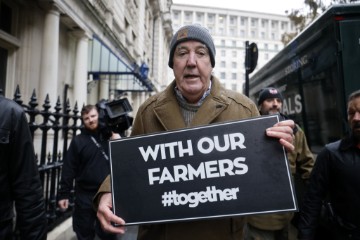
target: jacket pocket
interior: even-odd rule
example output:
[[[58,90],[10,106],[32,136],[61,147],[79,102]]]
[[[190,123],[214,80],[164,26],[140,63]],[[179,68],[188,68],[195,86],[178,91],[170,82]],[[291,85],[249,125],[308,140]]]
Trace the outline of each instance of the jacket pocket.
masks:
[[[9,144],[10,140],[10,131],[6,129],[0,129],[0,144]]]

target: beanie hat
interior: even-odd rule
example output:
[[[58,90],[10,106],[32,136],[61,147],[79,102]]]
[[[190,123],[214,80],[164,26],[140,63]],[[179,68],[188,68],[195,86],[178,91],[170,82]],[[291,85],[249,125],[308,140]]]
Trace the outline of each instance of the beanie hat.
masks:
[[[266,99],[273,98],[278,98],[282,101],[283,101],[283,97],[279,91],[275,88],[271,88],[271,87],[269,88],[263,88],[260,92],[259,94],[258,105],[261,105]]]
[[[191,40],[195,40],[201,42],[206,45],[209,51],[211,63],[213,68],[215,65],[215,56],[216,52],[214,43],[212,38],[208,30],[204,27],[198,24],[190,24],[192,25],[187,25],[182,27],[176,32],[172,38],[170,45],[170,53],[169,57],[168,66],[173,69],[173,58],[176,46],[180,43],[183,42]]]

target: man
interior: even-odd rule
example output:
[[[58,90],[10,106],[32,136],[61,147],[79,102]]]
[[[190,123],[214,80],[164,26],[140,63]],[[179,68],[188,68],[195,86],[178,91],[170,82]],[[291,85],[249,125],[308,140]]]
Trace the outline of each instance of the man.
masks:
[[[322,208],[323,202],[328,202],[327,206],[329,210],[330,220],[328,227],[330,238],[326,239],[344,240],[351,239],[360,239],[360,155],[360,89],[349,95],[347,106],[347,111],[348,123],[351,130],[349,134],[340,140],[326,145],[324,149],[318,155],[311,175],[307,191],[304,197],[303,207],[300,213],[299,228],[299,239],[306,240],[321,239],[315,236],[319,216]]]
[[[13,208],[15,205],[16,215],[16,225],[19,231],[21,239],[46,239],[47,231],[47,222],[42,187],[35,158],[32,138],[23,108],[16,103],[0,95],[0,196],[0,239],[15,239],[13,235],[13,223],[14,213]]]
[[[215,63],[215,48],[213,40],[207,29],[199,25],[188,25],[179,29],[172,39],[170,47],[169,67],[173,69],[175,79],[164,91],[149,98],[139,108],[132,130],[132,135],[146,134],[214,123],[259,116],[255,103],[243,95],[223,88],[218,79],[211,74]],[[185,239],[189,240],[194,239],[241,239],[243,235],[244,218],[240,217],[185,222],[144,225],[139,227],[138,239],[161,239],[168,240]],[[98,209],[98,217],[104,229],[111,232],[124,233],[125,227],[115,227],[111,223],[122,225],[125,223],[123,219],[113,214],[111,210],[111,198],[109,178],[108,177],[100,189],[94,201],[100,201]],[[287,121],[268,129],[268,136],[279,138],[280,143],[292,150],[292,133],[293,121]]]
[[[285,240],[295,238],[289,231],[292,226],[290,225],[293,215],[292,213],[282,213],[280,214],[256,215],[248,217],[248,219],[246,239],[250,240],[254,239],[261,240]],[[293,130],[295,138],[294,144],[295,150],[288,153],[288,158],[291,172],[294,178],[296,174],[304,181],[308,179],[314,163],[314,158],[307,144],[306,138],[304,133],[297,124]],[[282,108],[283,98],[282,94],[275,88],[265,88],[260,91],[258,102],[259,110],[261,115],[280,114],[281,120],[287,119],[287,117],[279,112]]]
[[[107,239],[116,239],[114,235],[105,234],[96,222],[96,213],[92,206],[92,199],[100,185],[105,178],[110,172],[110,166],[108,156],[108,139],[103,139],[99,127],[99,115],[96,105],[85,105],[81,111],[81,116],[84,126],[83,131],[78,135],[74,137],[64,158],[62,173],[58,195],[58,204],[61,210],[67,210],[69,203],[69,196],[73,186],[73,182],[75,179],[75,205],[73,215],[73,229],[76,234],[78,239],[83,240],[93,240],[96,233],[100,238]],[[112,138],[120,137],[116,134],[113,134]]]

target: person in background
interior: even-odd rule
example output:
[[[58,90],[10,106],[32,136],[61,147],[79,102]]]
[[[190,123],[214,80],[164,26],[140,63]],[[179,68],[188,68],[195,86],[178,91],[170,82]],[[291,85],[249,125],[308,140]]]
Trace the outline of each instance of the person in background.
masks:
[[[6,98],[0,94],[0,193],[1,197],[0,202],[0,239],[16,239],[13,232],[14,206],[16,214],[16,227],[20,235],[20,239],[26,239],[41,240],[47,238],[47,221],[42,187],[36,162],[32,138],[24,110],[15,102]]]
[[[147,99],[140,107],[137,113],[132,130],[132,135],[147,134],[203,125],[233,120],[237,120],[259,116],[256,106],[249,98],[237,92],[225,89],[220,82],[212,73],[215,63],[215,46],[212,38],[207,29],[197,24],[182,26],[174,35],[170,44],[169,67],[173,69],[175,80],[163,91]],[[243,239],[244,217],[230,217],[228,218],[182,222],[144,225],[139,226],[138,239],[189,240],[196,239],[204,239],[208,240],[217,239]],[[104,230],[116,233],[124,233],[124,226],[116,227],[112,223],[122,225],[126,224],[123,219],[113,214],[111,210],[111,192],[109,179],[107,177],[94,200],[96,207],[98,204],[98,217]],[[281,144],[291,150],[293,149],[292,140],[292,129],[294,122],[290,120],[279,123],[266,130],[267,136],[278,138]]]
[[[281,240],[296,239],[296,234],[291,234],[290,230],[294,230],[290,224],[294,214],[292,213],[280,213],[278,214],[254,215],[248,217],[247,231],[246,236],[246,240]],[[293,131],[295,137],[294,142],[295,151],[290,151],[287,155],[291,172],[295,179],[296,174],[304,183],[308,180],[314,164],[314,158],[307,144],[305,135],[301,128],[296,124]],[[259,111],[261,115],[279,114],[281,121],[289,118],[281,113],[283,98],[282,94],[275,88],[265,88],[260,91],[258,102]]]
[[[101,239],[116,239],[116,235],[112,234],[104,233],[101,228],[96,222],[96,213],[92,206],[92,200],[102,182],[110,172],[110,165],[108,155],[108,139],[103,137],[99,125],[99,114],[96,105],[85,105],[81,111],[81,116],[84,127],[83,131],[78,135],[74,137],[64,157],[61,179],[59,186],[58,197],[58,204],[61,210],[66,210],[69,205],[69,201],[70,193],[73,188],[73,183],[75,179],[75,204],[73,214],[73,229],[79,240],[93,240],[97,234]],[[112,134],[111,139],[119,138],[119,134]]]
[[[304,197],[303,206],[300,212],[300,216],[298,228],[299,232],[298,238],[302,240],[325,239],[316,235],[320,214],[323,209],[328,211],[324,213],[329,217],[327,218],[328,240],[360,240],[360,154],[360,89],[349,95],[347,103],[347,115],[348,121],[351,131],[345,137],[338,141],[327,144],[318,155],[312,172],[307,190]]]

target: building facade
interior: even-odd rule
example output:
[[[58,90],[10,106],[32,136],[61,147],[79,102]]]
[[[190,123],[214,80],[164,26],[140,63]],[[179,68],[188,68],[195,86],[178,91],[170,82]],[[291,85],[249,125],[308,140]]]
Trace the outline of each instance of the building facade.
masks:
[[[24,99],[30,99],[34,89],[40,105],[48,97],[52,106],[56,103],[57,99],[67,98],[72,106],[77,102],[80,109],[83,104],[95,104],[101,99],[111,100],[127,96],[132,104],[135,115],[138,105],[168,81],[167,58],[172,32],[170,9],[172,0],[49,0],[0,0],[0,88],[6,97],[12,98],[17,84]]]
[[[173,4],[171,8],[172,14],[172,24],[174,32],[184,25],[196,23],[205,26],[210,32],[214,39],[216,51],[214,75],[220,78],[223,85],[227,88],[242,92],[245,79],[245,53],[246,47],[245,42],[247,41],[256,43],[258,48],[258,63],[254,72],[262,66],[284,47],[281,41],[282,34],[286,32],[293,32],[293,27],[288,17],[284,15],[270,14],[230,9],[178,4]]]

